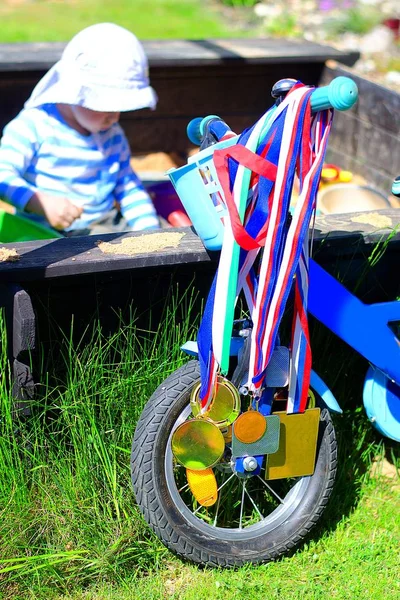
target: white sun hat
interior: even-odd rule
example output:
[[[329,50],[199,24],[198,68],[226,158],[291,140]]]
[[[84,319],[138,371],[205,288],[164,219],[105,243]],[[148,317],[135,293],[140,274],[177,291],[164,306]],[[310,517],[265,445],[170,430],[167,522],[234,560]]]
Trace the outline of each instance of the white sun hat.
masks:
[[[157,102],[157,95],[150,86],[148,72],[148,61],[142,46],[134,34],[122,27],[111,23],[101,23],[89,27],[76,34],[65,48],[61,58],[46,74],[35,87],[30,97],[25,104],[25,108],[32,108],[47,104],[61,103],[81,106],[95,111],[110,112],[120,112],[146,108],[154,109]]]

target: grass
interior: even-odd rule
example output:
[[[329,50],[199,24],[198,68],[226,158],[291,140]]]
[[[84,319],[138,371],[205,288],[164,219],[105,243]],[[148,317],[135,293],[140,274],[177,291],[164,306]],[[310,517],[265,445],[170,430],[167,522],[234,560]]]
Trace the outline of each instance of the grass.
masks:
[[[66,0],[62,2],[55,0],[22,0],[18,2],[9,0],[0,4],[1,32],[1,42],[67,41],[76,33],[85,27],[100,22],[113,22],[132,30],[140,39],[155,39],[178,38],[191,39],[208,38],[232,35],[210,2],[205,3],[198,0],[136,0],[119,0],[115,3],[104,0]]]
[[[103,336],[99,327],[95,327],[89,344],[73,345],[65,338],[61,352],[66,374],[61,380],[49,382],[32,407],[32,417],[19,423],[12,419],[7,381],[4,326],[2,332],[0,419],[0,558],[0,597],[5,599],[92,600],[177,598],[191,600],[243,597],[248,598],[372,598],[395,597],[399,591],[397,578],[400,526],[399,512],[394,509],[399,493],[398,480],[371,475],[371,466],[376,458],[387,458],[391,464],[398,464],[398,452],[371,429],[361,408],[354,409],[354,387],[348,378],[342,377],[339,398],[349,400],[344,417],[337,422],[340,443],[339,474],[334,496],[321,522],[306,545],[292,555],[274,563],[230,571],[206,570],[185,564],[172,556],[150,532],[136,508],[131,490],[129,471],[130,444],[135,423],[146,400],[158,384],[182,363],[179,342],[194,336],[188,325],[191,320],[190,302],[183,298],[182,303],[173,303],[165,311],[163,328],[151,335],[138,329],[133,320],[108,339]],[[357,366],[357,358],[349,354],[345,361],[348,372]],[[324,353],[319,352],[319,362],[323,369]],[[184,323],[179,314],[188,315]]]
[[[134,317],[107,338],[96,323],[90,325],[79,343],[73,330],[62,342],[56,371],[42,359],[40,393],[32,405],[32,415],[26,420],[12,419],[4,324],[0,318],[0,594],[1,600],[123,600],[138,599],[225,600],[236,597],[258,600],[322,599],[329,597],[341,600],[395,598],[400,596],[398,575],[400,524],[399,504],[400,486],[400,447],[373,431],[361,405],[362,383],[367,363],[317,323],[311,321],[314,367],[332,388],[344,409],[344,416],[334,419],[339,443],[338,474],[332,498],[322,518],[306,543],[290,555],[276,562],[229,571],[202,569],[177,559],[152,535],[135,505],[129,475],[130,446],[135,424],[145,403],[157,385],[185,361],[178,346],[195,335],[198,318],[189,292],[176,301],[172,292],[157,331],[141,331]],[[391,239],[387,234],[367,258],[368,270],[374,270]],[[369,273],[361,269],[360,278],[367,282]]]
[[[220,0],[220,2],[224,5],[234,7],[251,7],[255,6],[256,3],[257,5],[258,0]]]
[[[292,38],[293,37],[301,37],[302,35],[301,29],[298,26],[296,16],[288,11],[285,11],[280,15],[269,19],[265,26],[265,32],[267,36]]]
[[[47,587],[65,590],[71,585],[103,580],[119,581],[133,571],[145,571],[158,565],[166,550],[151,536],[134,503],[130,482],[129,465],[130,447],[135,423],[153,388],[183,361],[178,342],[191,336],[188,330],[177,325],[177,311],[188,305],[170,306],[164,317],[165,327],[154,335],[139,331],[133,323],[121,327],[115,335],[106,339],[96,327],[88,344],[73,348],[69,340],[65,338],[61,351],[64,367],[64,378],[48,384],[32,408],[32,414],[27,421],[15,422],[11,413],[4,329],[2,325],[2,340],[0,404],[0,463],[3,467],[0,482],[0,583],[7,597],[27,598],[28,588],[38,588],[38,595],[49,594]]]
[[[371,483],[364,490],[364,495],[354,512],[337,525],[335,533],[325,533],[318,541],[312,540],[299,552],[278,562],[256,567],[245,567],[234,571],[202,570],[182,564],[175,560],[169,560],[164,566],[145,578],[132,577],[126,589],[105,585],[101,585],[77,594],[59,596],[64,599],[83,600],[101,600],[162,599],[167,598],[185,600],[224,600],[238,598],[249,600],[260,600],[302,599],[313,600],[331,598],[345,599],[368,598],[375,600],[391,597],[396,598],[400,592],[397,574],[398,564],[397,540],[399,531],[393,508],[399,494],[388,485]]]

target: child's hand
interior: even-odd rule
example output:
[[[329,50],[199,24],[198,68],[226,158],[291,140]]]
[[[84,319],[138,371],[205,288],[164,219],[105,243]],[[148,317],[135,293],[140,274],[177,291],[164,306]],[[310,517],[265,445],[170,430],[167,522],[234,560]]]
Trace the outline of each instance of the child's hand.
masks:
[[[66,198],[52,196],[42,192],[37,191],[32,197],[25,208],[28,212],[32,212],[43,216],[47,219],[51,226],[58,230],[62,230],[70,226],[75,219],[79,218],[83,211],[83,208],[75,205]]]

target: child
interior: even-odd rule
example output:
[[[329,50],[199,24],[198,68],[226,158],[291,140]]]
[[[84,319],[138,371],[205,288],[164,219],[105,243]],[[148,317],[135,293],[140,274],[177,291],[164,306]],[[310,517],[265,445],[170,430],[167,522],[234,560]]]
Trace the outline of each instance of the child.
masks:
[[[160,224],[151,200],[130,165],[130,152],[127,140],[118,122],[121,111],[135,110],[147,107],[154,109],[157,101],[156,93],[149,85],[147,59],[140,43],[132,33],[114,24],[104,23],[91,26],[78,33],[67,45],[60,59],[38,83],[19,115],[5,127],[0,147],[0,195],[21,211],[32,213],[32,218],[39,218],[56,229],[78,234],[126,229],[137,230],[157,228]]]

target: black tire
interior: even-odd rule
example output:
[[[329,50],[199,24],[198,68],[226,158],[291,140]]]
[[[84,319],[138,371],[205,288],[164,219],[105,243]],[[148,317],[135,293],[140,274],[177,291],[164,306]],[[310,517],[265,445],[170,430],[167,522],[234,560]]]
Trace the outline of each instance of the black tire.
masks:
[[[321,408],[321,414],[315,473],[310,477],[299,478],[283,499],[285,503],[280,505],[269,515],[255,524],[241,529],[214,526],[197,517],[183,501],[171,476],[173,471],[169,440],[174,427],[187,417],[190,392],[193,386],[199,379],[199,369],[197,361],[190,361],[167,378],[158,388],[147,403],[137,425],[133,442],[131,464],[133,486],[137,502],[146,520],[157,535],[169,549],[188,560],[206,565],[230,567],[239,566],[247,562],[256,563],[270,561],[290,551],[303,540],[321,517],[332,490],[336,473],[337,449],[335,434],[329,411],[325,408]]]

